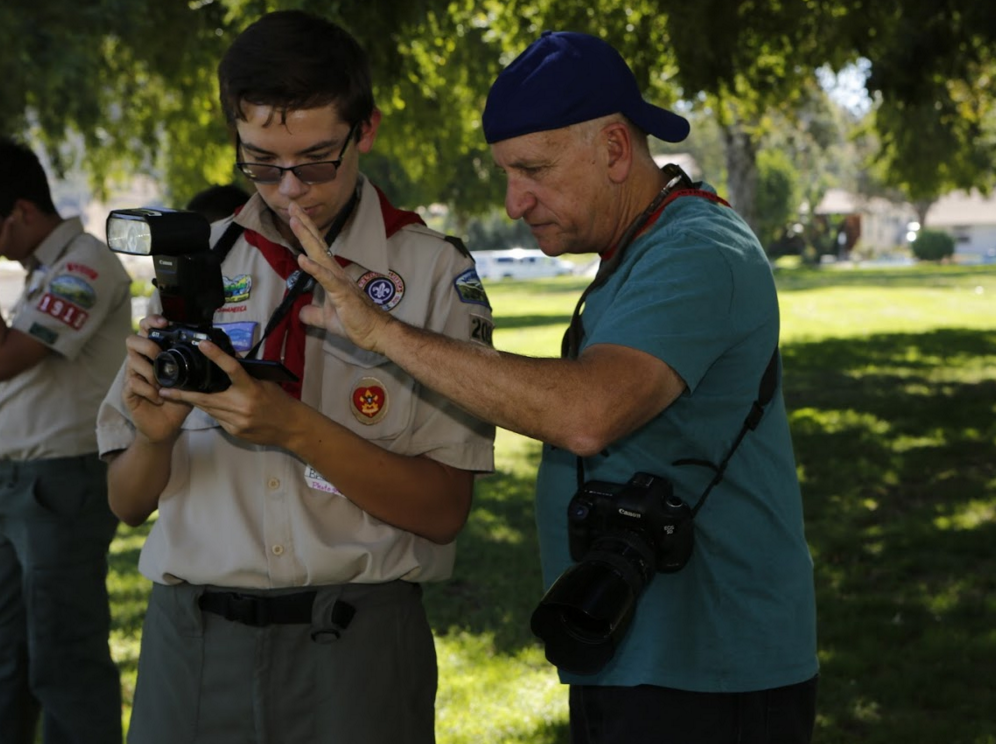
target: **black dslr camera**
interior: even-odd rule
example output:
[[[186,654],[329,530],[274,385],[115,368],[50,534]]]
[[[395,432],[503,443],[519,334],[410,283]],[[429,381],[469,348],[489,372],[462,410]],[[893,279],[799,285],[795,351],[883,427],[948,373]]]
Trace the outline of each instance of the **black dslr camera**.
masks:
[[[208,393],[221,392],[232,384],[227,375],[196,348],[201,341],[210,340],[232,356],[237,356],[227,333],[211,325],[214,313],[225,301],[220,257],[210,250],[210,225],[204,217],[195,212],[164,209],[138,208],[111,211],[107,221],[107,242],[112,251],[137,255],[152,255],[155,273],[154,284],[159,292],[164,316],[170,321],[165,329],[150,329],[148,336],[163,350],[153,360],[155,379],[163,387]],[[252,377],[277,381],[294,381],[298,378],[277,361],[239,359],[240,363]]]
[[[674,495],[672,483],[665,478],[640,472],[624,484],[589,480],[572,499],[568,508],[568,537],[571,556],[577,563],[565,571],[549,589],[532,615],[531,628],[545,643],[547,660],[564,670],[584,674],[597,672],[611,658],[631,619],[640,595],[656,573],[673,573],[684,567],[691,556],[693,545],[693,515],[688,505]]]

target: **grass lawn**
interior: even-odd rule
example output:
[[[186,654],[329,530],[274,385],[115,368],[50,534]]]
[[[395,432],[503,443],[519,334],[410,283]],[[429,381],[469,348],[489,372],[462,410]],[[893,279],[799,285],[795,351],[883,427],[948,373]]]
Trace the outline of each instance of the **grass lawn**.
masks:
[[[996,267],[930,267],[889,270],[797,269],[779,271],[785,389],[806,505],[807,535],[814,556],[819,608],[821,680],[816,743],[996,744]],[[528,629],[529,616],[542,591],[531,503],[539,446],[517,435],[499,431],[496,449],[497,473],[480,480],[470,521],[459,539],[457,570],[452,581],[427,586],[426,601],[436,636],[440,667],[437,724],[439,744],[567,742],[567,696]],[[488,286],[498,325],[494,341],[499,348],[540,356],[556,355],[575,301],[588,280],[563,278],[539,281],[494,283]],[[146,528],[121,530],[112,547],[110,585],[114,610],[113,652],[122,669],[127,719],[136,670],[140,630],[148,584],[135,570]]]

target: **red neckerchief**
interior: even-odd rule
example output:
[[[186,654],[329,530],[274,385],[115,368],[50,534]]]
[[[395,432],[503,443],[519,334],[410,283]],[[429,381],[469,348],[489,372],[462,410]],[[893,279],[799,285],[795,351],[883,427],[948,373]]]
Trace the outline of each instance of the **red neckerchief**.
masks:
[[[683,196],[697,196],[730,207],[731,205],[716,194],[700,189],[683,189],[675,191],[668,195],[658,207],[647,219],[645,223],[633,237],[634,240],[641,235],[658,220],[665,207],[677,198]],[[605,251],[599,254],[603,262],[610,259],[617,249],[617,245],[613,245]]]
[[[408,225],[413,224],[420,224],[424,226],[426,224],[416,212],[397,209],[389,202],[385,194],[381,191],[379,187],[374,186],[379,198],[381,210],[383,217],[386,237],[389,238],[399,230]]]
[[[298,377],[298,382],[282,382],[283,389],[293,397],[299,399],[304,375],[304,362],[306,327],[299,317],[301,309],[312,302],[313,292],[304,292],[296,299],[291,309],[265,339],[263,350],[263,359],[280,361],[282,357],[286,367]],[[247,242],[259,250],[273,270],[285,281],[299,268],[295,254],[283,246],[272,242],[255,231],[247,229],[244,233]],[[395,208],[379,188],[375,187],[384,221],[385,232],[387,239],[406,226],[412,224],[426,224],[417,213]],[[352,262],[336,255],[337,262],[344,267]]]

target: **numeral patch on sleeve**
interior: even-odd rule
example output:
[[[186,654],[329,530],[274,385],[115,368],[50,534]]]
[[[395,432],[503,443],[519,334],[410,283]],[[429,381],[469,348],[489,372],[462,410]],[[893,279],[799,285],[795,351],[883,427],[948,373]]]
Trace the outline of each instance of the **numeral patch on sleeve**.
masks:
[[[472,340],[477,341],[488,346],[493,346],[493,333],[494,325],[492,321],[482,316],[471,314],[470,317],[471,327],[471,331],[470,335]]]
[[[87,312],[73,303],[46,292],[39,301],[36,308],[41,311],[57,319],[76,330],[81,329],[85,324],[89,316]]]

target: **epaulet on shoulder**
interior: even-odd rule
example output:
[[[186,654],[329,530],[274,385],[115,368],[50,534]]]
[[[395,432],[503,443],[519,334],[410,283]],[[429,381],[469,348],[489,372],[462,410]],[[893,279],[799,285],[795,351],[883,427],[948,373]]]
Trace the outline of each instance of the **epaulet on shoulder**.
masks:
[[[420,224],[408,224],[401,229],[405,231],[415,232],[429,237],[433,237],[446,242],[453,246],[458,252],[467,257],[471,257],[470,253],[460,238],[453,236],[443,234],[427,226]]]
[[[443,239],[452,245],[463,255],[468,258],[472,258],[470,252],[459,237],[447,235]]]

